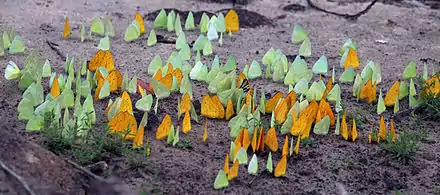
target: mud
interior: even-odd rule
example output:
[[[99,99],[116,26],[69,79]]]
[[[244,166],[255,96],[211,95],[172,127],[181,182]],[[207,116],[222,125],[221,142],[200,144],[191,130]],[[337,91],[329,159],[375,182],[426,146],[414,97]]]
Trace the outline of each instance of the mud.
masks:
[[[289,157],[285,178],[275,178],[264,171],[268,152],[258,154],[260,175],[256,176],[247,175],[247,166],[240,166],[238,178],[231,181],[228,188],[216,192],[212,187],[217,173],[223,166],[223,161],[231,140],[226,120],[208,120],[208,139],[206,143],[202,142],[204,118],[200,117],[200,123],[192,122],[192,132],[181,134],[181,141],[177,147],[168,146],[165,142],[155,140],[155,130],[165,114],[170,114],[176,127],[182,123],[177,118],[176,101],[180,95],[176,94],[160,101],[158,114],[149,119],[145,138],[151,146],[151,155],[143,167],[130,168],[117,159],[106,160],[112,175],[118,176],[134,192],[145,192],[155,194],[292,194],[336,194],[346,190],[349,194],[393,194],[397,190],[412,194],[437,194],[440,189],[440,150],[440,131],[438,118],[424,118],[424,112],[416,112],[418,123],[411,122],[411,112],[395,118],[397,131],[419,132],[425,129],[429,134],[430,142],[423,142],[409,165],[394,160],[377,145],[368,143],[367,136],[373,120],[378,127],[379,117],[376,113],[376,106],[356,101],[351,94],[351,85],[341,85],[343,92],[343,102],[350,114],[358,115],[360,122],[358,126],[359,140],[353,143],[345,141],[332,133],[326,136],[311,135],[317,144],[300,147],[300,157]],[[381,64],[383,81],[378,86],[384,94],[399,77],[410,59],[418,62],[419,75],[422,70],[420,61],[426,61],[430,69],[440,70],[440,13],[430,5],[412,1],[398,1],[403,5],[380,2],[356,21],[348,21],[341,17],[330,15],[308,8],[304,2],[260,0],[252,2],[238,9],[241,31],[223,40],[223,47],[213,42],[214,52],[219,55],[221,63],[225,63],[229,55],[236,55],[239,70],[254,60],[259,61],[270,47],[279,48],[293,60],[300,46],[289,43],[294,23],[299,23],[308,31],[312,44],[312,57],[305,58],[310,67],[322,55],[326,55],[330,67],[335,66],[337,78],[342,72],[339,65],[338,50],[348,37],[358,41],[358,53],[362,68],[370,59]],[[96,16],[111,15],[117,35],[111,42],[111,50],[114,55],[116,67],[147,82],[152,79],[147,74],[148,64],[157,53],[166,60],[174,48],[173,44],[158,43],[155,47],[145,47],[148,33],[132,43],[123,42],[123,33],[134,17],[135,11],[143,13],[148,32],[151,28],[152,22],[161,8],[169,8],[194,11],[197,21],[203,11],[211,13],[228,10],[232,5],[191,1],[171,1],[110,0],[82,1],[9,0],[0,2],[0,32],[14,26],[25,41],[28,53],[32,50],[39,50],[45,58],[50,60],[54,71],[64,72],[64,60],[46,44],[46,40],[57,43],[62,54],[90,59],[95,54],[99,38],[80,43],[79,30],[75,30],[68,40],[61,39],[64,16],[69,14],[72,29],[79,29],[81,22],[89,23]],[[61,158],[35,144],[41,142],[39,133],[25,133],[25,123],[17,119],[17,108],[22,92],[18,90],[16,82],[0,79],[0,122],[0,159],[12,167],[41,194],[49,194],[54,191],[65,194],[84,194],[90,186],[89,179],[68,164]],[[364,8],[371,1],[341,3],[322,1],[314,1],[322,7],[340,13],[353,13]],[[23,188],[6,173],[0,170],[0,191],[12,194],[23,194]],[[287,91],[287,86],[264,79],[251,80],[253,88],[264,88],[268,98],[278,90]],[[97,129],[104,129],[106,100],[94,103],[98,120]],[[205,84],[193,82],[193,101],[200,101],[208,91]],[[16,62],[21,68],[26,54],[8,55],[0,58],[0,64],[6,65],[9,60]],[[282,8],[292,3],[304,5],[305,11],[286,11]],[[199,31],[185,32],[188,44],[197,39]],[[158,30],[165,40],[176,40],[176,34]],[[42,163],[32,163],[24,157],[30,152]],[[394,116],[391,108],[384,113],[387,123]],[[274,165],[281,159],[280,151],[273,154]],[[407,99],[400,102],[401,110],[409,109]],[[211,64],[213,57],[202,57],[202,63]],[[279,134],[278,139],[281,146],[285,138]],[[183,23],[186,12],[180,12]],[[386,44],[377,43],[377,40],[385,40]],[[250,11],[241,15],[241,9]],[[4,75],[4,68],[0,68],[0,74]],[[268,120],[271,116],[265,115],[263,119]],[[143,116],[135,113],[138,120]],[[251,11],[259,15],[250,15]]]

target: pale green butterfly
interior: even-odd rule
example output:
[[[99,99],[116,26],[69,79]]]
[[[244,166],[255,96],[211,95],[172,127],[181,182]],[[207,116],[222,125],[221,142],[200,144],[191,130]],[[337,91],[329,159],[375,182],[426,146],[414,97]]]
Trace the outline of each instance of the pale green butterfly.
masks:
[[[300,100],[301,102],[300,103],[299,102],[300,112],[306,108],[309,104],[309,101],[308,103],[307,99],[302,100],[302,102],[301,100],[302,98],[302,94]]]
[[[164,9],[161,9],[161,10],[157,16],[156,17],[154,23],[154,28],[159,28],[163,29],[167,27],[167,15]]]
[[[11,38],[5,30],[3,33],[2,40],[3,38],[3,47],[4,49],[8,49],[9,48],[11,44],[11,40],[10,40],[12,37]]]
[[[176,77],[174,75],[172,78],[172,86],[171,91],[175,92],[173,91],[179,91],[179,89],[180,89],[178,85],[178,81]]]
[[[21,70],[18,67],[13,61],[9,61],[9,62],[5,70],[5,78],[8,80],[14,80],[20,78],[22,74]]]
[[[170,89],[164,84],[160,82],[155,79],[152,80],[153,90],[155,94],[158,99],[162,99],[170,96]]]
[[[70,114],[68,108],[65,108],[62,122],[63,126],[66,126],[68,121],[70,120]]]
[[[174,136],[173,142],[173,146],[174,146],[179,142],[180,126],[178,126]]]
[[[273,166],[272,155],[270,151],[268,157],[268,158],[266,166],[266,170],[268,170],[271,174],[273,171]],[[255,131],[254,133],[256,133]]]
[[[202,60],[201,59],[200,51],[197,51],[194,62],[196,63]]]
[[[218,33],[217,31],[214,23],[210,22],[209,23],[207,36],[209,41],[210,40],[211,41],[216,40],[220,37],[218,37]]]
[[[367,81],[371,79],[373,84],[375,81],[377,85],[378,84],[382,81],[381,74],[381,68],[380,64],[369,61],[362,71],[361,74],[363,80]]]
[[[309,88],[308,85],[309,82],[305,79],[301,79],[298,83],[297,82],[294,88],[294,92],[297,94],[306,94]]]
[[[76,58],[72,57],[70,62],[69,65],[68,74],[68,78],[70,78],[73,82],[74,78],[75,71],[74,68],[75,67],[74,64],[75,59]]]
[[[245,76],[247,78],[248,78],[249,66],[250,65],[246,64],[245,65],[242,72]]]
[[[168,134],[167,140],[167,144],[171,144],[173,142],[174,138],[174,133],[175,135],[174,130],[174,126],[172,123],[171,126],[170,130]]]
[[[273,127],[277,124],[278,124],[275,117],[274,111],[272,111],[270,123],[270,127],[272,128]],[[278,105],[280,103],[281,99],[280,99],[277,104]]]
[[[27,98],[23,98],[20,102],[17,108],[17,110],[19,113],[18,119],[21,120],[28,120],[32,118],[34,111],[34,103],[31,99]]]
[[[410,61],[408,65],[404,70],[404,71],[402,75],[403,79],[408,79],[416,77],[417,73],[416,67],[416,63],[411,61],[411,63]]]
[[[25,90],[22,97],[25,98],[26,98],[32,101],[34,106],[36,106],[42,103],[43,103],[44,99],[43,89],[40,82],[38,84],[34,82]]]
[[[30,86],[33,82],[33,73],[27,72],[29,71],[24,71],[24,72],[22,71],[19,83],[18,85],[19,89],[24,90]],[[60,89],[62,89],[61,86],[65,87],[64,86],[64,79],[62,82],[62,86],[60,83]]]
[[[174,31],[175,24],[173,23],[175,23],[176,15],[173,9],[168,15],[167,18],[167,31],[170,32]]]
[[[191,100],[193,96],[192,95],[192,85],[190,80],[188,74],[185,74],[182,79],[179,92],[182,94],[188,93],[188,94],[191,98]]]
[[[218,15],[217,20],[215,24],[217,32],[220,32],[221,34],[227,31],[226,30],[225,18],[223,14],[223,13],[220,12]]]
[[[183,61],[182,73],[185,74],[189,74],[189,73],[192,69],[192,65],[190,65],[188,61]],[[197,53],[201,54],[198,52],[197,52]]]
[[[71,61],[70,60],[68,54],[66,55],[65,64],[65,72],[68,73],[69,72],[70,64]]]
[[[360,75],[361,74],[357,74],[355,78],[352,90],[352,94],[353,96],[358,98],[359,100],[361,90],[362,88],[363,81]]]
[[[191,59],[191,50],[188,44],[184,44],[184,45],[180,51],[179,52],[179,57],[180,55],[182,60],[187,61]]]
[[[312,56],[311,55],[311,43],[309,38],[306,38],[302,43],[299,50],[299,55],[306,57]]]
[[[152,28],[148,37],[147,43],[147,47],[148,45],[149,47],[155,45],[157,42],[156,32],[154,28]]]
[[[54,101],[58,102],[61,108],[70,107],[72,107],[74,104],[74,94],[72,90],[70,88],[66,87],[65,87],[61,94],[56,98],[55,97]],[[66,86],[69,86],[69,84],[66,84]],[[69,83],[69,82],[70,81],[66,82]]]
[[[129,80],[127,70],[125,70],[122,81],[122,91],[127,91],[128,89],[129,84]]]
[[[295,150],[294,143],[294,137],[292,136],[290,144],[289,152],[289,156],[293,156],[291,155],[293,154]],[[272,159],[270,159],[271,163],[271,167],[272,165]],[[271,173],[273,172],[271,171],[270,171]],[[269,159],[268,160],[269,162]]]
[[[181,25],[180,14],[177,14],[175,19],[174,28],[176,35],[177,36],[179,36],[182,31],[183,33]]]
[[[428,78],[428,72],[427,65],[428,64],[424,63],[423,76],[422,77],[425,82]]]
[[[108,114],[108,120],[111,121],[119,112],[122,101],[122,98],[118,97],[117,97],[110,108]]]
[[[295,24],[294,28],[292,33],[291,40],[293,44],[298,44],[304,41],[308,38],[308,36],[306,32],[303,27],[298,24]]]
[[[277,58],[272,65],[273,68],[274,66],[273,73],[272,77],[274,82],[278,82],[282,80],[283,80],[284,76],[285,76],[284,73],[282,65],[280,58]]]
[[[339,51],[340,55],[343,55],[345,53],[346,49],[350,47],[351,48],[354,50],[358,49],[357,48],[357,44],[354,40],[353,42],[350,38],[348,39],[347,39],[342,47]]]
[[[190,78],[193,80],[202,81],[206,81],[207,79],[208,70],[207,66],[202,63],[199,61],[193,68],[190,73]]]
[[[409,94],[411,96],[412,96],[416,95],[416,91],[414,82],[412,78],[410,79]]]
[[[174,50],[170,55],[167,60],[164,67],[163,66],[162,70],[165,74],[167,71],[166,71],[168,66],[167,65],[173,61],[178,54],[178,52]],[[174,68],[174,65],[173,66]]]
[[[81,76],[82,76],[86,74],[88,69],[87,68],[87,59],[84,59],[83,62],[81,70]]]
[[[341,75],[339,79],[339,82],[344,83],[349,83],[354,81],[355,72],[353,67],[351,66],[345,70]]]
[[[207,39],[204,38],[206,37],[203,34],[199,35],[199,36],[195,42],[193,46],[193,51],[198,51],[204,49],[204,45],[205,45]]]
[[[265,54],[262,59],[262,63],[265,65],[269,65],[272,64],[273,60],[276,58],[276,54],[275,49],[271,47]]]
[[[399,99],[400,98],[396,97],[396,101],[394,105],[394,111],[393,109],[394,114],[398,112],[399,110]]]
[[[337,135],[341,134],[340,133],[340,120],[339,113],[338,111],[336,118],[335,133]]]
[[[308,69],[307,63],[299,56],[297,56],[294,61],[286,76],[285,83],[286,84],[292,84],[297,83],[302,79],[306,80],[308,82],[312,79],[313,75],[313,74],[312,70]]]
[[[289,93],[294,90],[294,89],[293,85],[289,84],[288,91]]]
[[[383,113],[386,109],[386,108],[383,97],[381,89],[379,89],[380,93],[379,98],[377,105],[377,114],[379,115]]]
[[[210,19],[209,18],[207,14],[205,13],[203,13],[201,18],[199,26],[200,26],[200,32],[202,33],[206,33],[208,30],[208,24]]]
[[[93,33],[103,36],[104,36],[105,32],[105,27],[103,22],[100,17],[96,17],[92,20],[91,24],[89,36],[93,35],[91,34]]]
[[[414,96],[410,95],[409,96],[409,106],[412,108],[418,105],[419,105],[419,103],[415,98]]]
[[[212,48],[212,46],[211,41],[210,41],[206,38],[205,37],[205,42],[203,50],[203,54],[204,56],[208,56],[212,54],[213,53]]]
[[[172,65],[174,69],[178,68],[181,69],[182,67],[183,61],[181,56],[179,52],[175,55],[175,56],[171,62]],[[168,66],[165,66],[163,69],[163,70],[164,75],[167,71]]]
[[[261,67],[260,66],[258,62],[254,60],[253,60],[249,68],[249,72],[248,70],[247,75],[249,79],[253,79],[261,77],[262,73]]]
[[[26,126],[26,128],[27,132],[31,132],[40,130],[43,127],[44,123],[44,117],[41,115],[33,115],[28,122]]]
[[[176,41],[175,48],[178,50],[182,49],[185,44],[187,44],[185,36],[185,33],[182,31],[178,36],[177,40]]]
[[[239,164],[248,164],[248,158],[246,150],[242,147],[241,147],[238,152],[236,156],[235,157],[234,161],[237,160],[239,161]]]
[[[110,94],[110,82],[109,84],[108,80],[106,80],[103,85],[99,93],[99,99],[102,99],[109,96]]]
[[[256,155],[254,153],[253,156],[250,161],[249,164],[248,169],[248,173],[252,175],[257,175],[258,169],[258,160]]]
[[[150,63],[148,69],[148,74],[152,76],[153,75],[157,72],[158,69],[162,68],[162,60],[160,56],[156,54],[152,61]]]
[[[292,125],[293,125],[292,112],[296,112],[293,107],[292,105],[292,107],[289,111],[288,113],[285,121],[281,127],[280,132],[283,135],[289,133]]]
[[[104,21],[105,35],[109,36],[110,37],[114,37],[115,35],[115,30],[111,22],[110,16],[106,16]]]
[[[226,73],[232,71],[236,69],[237,62],[236,61],[236,57],[234,56],[229,56],[227,61],[225,65],[221,67],[221,71]]]
[[[214,189],[221,189],[227,187],[229,185],[228,180],[228,178],[226,174],[223,170],[222,168],[218,173],[214,182]]]
[[[139,122],[139,127],[137,128],[144,127],[147,125],[148,121],[148,112],[144,112],[143,116],[140,123]]]
[[[407,86],[405,82],[403,81],[400,82],[399,93],[399,100],[401,100],[405,97],[409,95],[409,91]]]
[[[137,90],[137,77],[135,74],[130,81],[128,85],[128,92],[132,94],[135,94]]]
[[[101,50],[105,51],[110,50],[110,40],[107,34],[105,37],[100,40],[98,47],[99,50]]]
[[[84,42],[86,36],[86,32],[84,23],[82,23],[81,26],[80,36],[81,42]]]
[[[217,93],[230,89],[233,84],[235,84],[235,75],[236,75],[235,71],[230,72],[232,73],[226,74],[219,72],[217,75],[210,83],[208,87],[208,90],[212,93]]]
[[[88,114],[91,124],[95,124],[96,122],[96,113],[94,108],[93,99],[92,95],[89,93],[86,98],[84,102],[83,103],[83,107],[82,105],[83,112],[88,113]]]
[[[326,89],[326,86],[322,80],[317,81],[319,82],[313,82],[311,86],[306,93],[306,97],[308,101],[312,101],[314,99],[318,100],[317,101],[321,100],[322,97]]]
[[[79,87],[79,95],[84,96],[82,97],[87,97],[89,93],[90,94],[91,93],[91,89],[90,82],[87,80],[83,80],[85,81],[82,81]]]
[[[10,54],[14,54],[21,53],[25,51],[25,47],[24,43],[22,39],[19,35],[16,35],[13,40],[9,48],[9,52]]]
[[[194,30],[195,28],[194,17],[192,12],[190,11],[188,14],[185,24],[185,30]]]
[[[214,58],[213,63],[212,61],[211,69],[208,74],[207,76],[208,80],[207,78],[208,85],[211,81],[212,80],[208,78],[215,78],[220,71],[219,60],[218,56],[216,55]]]
[[[228,124],[228,126],[230,129],[230,136],[234,138],[238,136],[242,128],[247,128],[248,124],[247,119],[247,113],[245,112],[240,112],[240,113],[235,116],[236,117],[231,118]],[[244,105],[243,108],[245,107]],[[247,160],[247,155],[246,158]]]
[[[128,27],[125,32],[124,36],[124,40],[127,42],[133,41],[137,39],[140,35],[140,25],[137,20],[134,20]]]
[[[318,60],[313,66],[312,71],[316,74],[324,74],[328,72],[328,67],[327,58],[325,56],[321,56]]]
[[[332,83],[336,82],[335,81],[335,68],[333,64],[332,75]]]
[[[330,124],[330,119],[328,115],[323,118],[317,123],[316,123],[314,127],[313,132],[318,135],[327,135],[329,130]]]
[[[341,89],[339,85],[340,84],[336,84],[331,90],[328,94],[327,96],[327,100],[330,101],[337,101],[338,97],[340,100],[341,94]]]

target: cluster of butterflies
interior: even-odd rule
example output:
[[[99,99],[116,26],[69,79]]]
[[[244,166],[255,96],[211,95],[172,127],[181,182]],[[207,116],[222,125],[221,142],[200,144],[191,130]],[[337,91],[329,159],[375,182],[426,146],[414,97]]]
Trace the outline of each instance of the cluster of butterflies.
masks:
[[[0,56],[4,56],[5,54],[5,50],[8,50],[9,54],[13,54],[22,53],[25,51],[25,47],[24,42],[21,36],[17,34],[17,33],[13,27],[11,30],[3,32],[2,38],[0,41]]]
[[[228,32],[231,37],[233,32],[237,32],[239,29],[239,22],[237,13],[233,10],[230,10],[225,17],[222,13],[210,17],[204,12],[199,25],[200,31],[202,34],[199,38],[197,46],[203,48],[203,55],[210,55],[212,52],[212,46],[211,41],[218,39],[221,46],[222,45],[223,33]],[[176,49],[184,49],[184,53],[189,53],[189,46],[185,40],[185,35],[183,31],[181,22],[180,15],[175,13],[173,9],[168,15],[163,8],[159,13],[154,22],[154,25],[150,32],[147,42],[147,46],[152,46],[157,43],[156,30],[154,29],[165,29],[170,32],[175,31],[178,38],[176,45]],[[91,38],[92,34],[96,34],[105,37],[101,39],[99,44],[98,49],[103,50],[110,50],[110,37],[115,37],[115,30],[112,24],[109,16],[106,16],[103,22],[99,16],[93,19],[91,23],[89,37]],[[146,30],[143,19],[140,13],[136,12],[135,18],[131,24],[127,28],[124,34],[124,40],[130,42],[139,38]],[[196,27],[193,14],[189,11],[184,27],[185,30],[194,30]],[[65,22],[63,34],[63,38],[67,38],[71,34],[69,18],[65,16]],[[82,43],[86,38],[85,26],[84,22],[81,26],[80,36]],[[206,38],[202,35],[204,33],[208,34]]]
[[[50,125],[54,127],[63,129],[63,135],[68,136],[81,136],[86,134],[96,122],[96,118],[89,80],[82,80],[80,76],[85,76],[79,68],[75,77],[74,62],[74,58],[66,59],[66,69],[67,75],[52,73],[50,63],[47,59],[41,68],[42,60],[38,53],[33,52],[27,56],[24,65],[24,69],[20,70],[14,62],[10,61],[6,69],[5,78],[9,80],[19,80],[18,87],[24,91],[22,98],[17,109],[19,114],[18,119],[27,121],[26,131],[38,131],[43,127],[45,120],[51,120]],[[42,83],[43,78],[49,78],[49,84],[50,92],[45,95]],[[69,109],[73,109],[73,115],[70,114]],[[51,113],[50,118],[46,118],[48,113]],[[64,115],[60,114],[64,108]],[[75,92],[71,89],[75,86]],[[83,104],[80,102],[84,98]],[[75,130],[75,132],[70,131]]]
[[[201,53],[206,56],[213,54],[211,40],[219,39],[220,44],[224,32],[235,32],[239,30],[237,13],[231,9],[225,17],[221,13],[210,18],[204,13],[201,19],[200,26],[201,34],[194,43],[191,51],[181,27],[180,16],[172,11],[167,15],[162,9],[155,20],[151,34],[155,34],[154,29],[165,29],[176,32],[177,37],[175,49],[164,64],[160,56],[156,54],[148,68],[148,74],[153,77],[149,85],[134,75],[130,80],[126,71],[123,75],[116,69],[110,47],[109,37],[113,37],[115,33],[109,17],[104,22],[98,17],[92,21],[89,35],[96,34],[104,37],[99,44],[99,50],[87,65],[87,60],[80,61],[81,67],[75,71],[75,58],[66,57],[65,74],[51,73],[50,62],[46,60],[44,65],[36,54],[32,52],[27,58],[21,71],[14,62],[9,62],[5,72],[6,80],[19,80],[18,87],[25,91],[18,107],[19,119],[28,121],[27,130],[34,131],[41,129],[46,112],[54,113],[53,124],[68,130],[77,127],[77,136],[85,135],[96,121],[93,100],[97,101],[108,98],[111,93],[123,92],[114,101],[110,98],[106,111],[106,117],[110,129],[109,133],[122,135],[126,140],[132,141],[135,148],[143,146],[144,128],[147,124],[148,112],[153,108],[156,114],[160,100],[169,97],[173,91],[183,95],[178,104],[178,120],[184,115],[181,124],[175,129],[170,115],[166,114],[156,132],[156,139],[161,140],[167,138],[167,144],[176,145],[179,141],[180,128],[184,134],[191,132],[191,120],[198,122],[198,117],[193,104],[192,80],[207,83],[210,94],[205,95],[202,100],[200,116],[206,117],[202,139],[206,143],[208,136],[207,125],[209,119],[229,119],[230,136],[235,139],[226,155],[223,169],[219,171],[214,184],[215,190],[228,186],[228,181],[238,176],[239,165],[248,164],[248,173],[256,175],[258,171],[258,159],[255,153],[264,152],[265,146],[270,149],[266,169],[276,177],[285,176],[288,156],[299,155],[300,139],[308,138],[311,132],[320,135],[326,135],[331,127],[335,127],[335,133],[344,139],[354,141],[358,138],[355,119],[348,125],[347,111],[342,108],[341,88],[338,84],[353,83],[353,96],[371,103],[376,101],[376,86],[382,81],[380,65],[370,61],[360,73],[355,73],[360,64],[356,51],[358,45],[350,39],[345,42],[339,52],[341,56],[340,67],[344,69],[336,84],[334,67],[326,85],[321,77],[329,72],[326,56],[321,56],[310,70],[307,63],[299,56],[311,56],[311,43],[306,31],[299,25],[295,25],[292,35],[292,44],[301,44],[299,54],[290,65],[282,50],[270,48],[261,61],[266,67],[265,78],[288,85],[290,90],[286,96],[281,92],[276,92],[268,101],[262,88],[257,103],[257,90],[250,85],[250,80],[263,77],[263,70],[259,63],[255,60],[236,76],[237,62],[235,56],[229,56],[225,64],[221,64],[218,56],[214,57],[210,68],[201,61]],[[404,72],[402,81],[396,81],[384,98],[380,92],[377,109],[377,114],[382,114],[388,106],[394,106],[394,111],[398,112],[398,101],[408,95],[411,107],[423,100],[423,95],[419,95],[419,100],[414,100],[417,94],[413,79],[417,76],[416,63],[410,63]],[[136,13],[135,19],[127,29],[124,38],[127,42],[135,40],[146,30],[140,13]],[[425,63],[423,77],[428,90],[440,96],[440,73],[433,74],[429,79]],[[277,132],[286,136],[281,158],[273,171],[272,152],[278,152]],[[378,142],[384,140],[387,131],[382,115],[379,132],[371,130],[369,140]],[[142,97],[135,103],[135,109],[145,112],[139,126],[133,114],[133,108],[130,94],[137,94]],[[271,114],[270,127],[266,133],[261,118],[261,114]],[[189,31],[195,28],[193,15],[190,11],[184,28]],[[41,79],[50,77],[49,84],[50,92],[45,97]],[[70,34],[69,21],[67,17],[63,37],[67,38]],[[393,120],[389,133],[393,139],[397,140]],[[250,145],[254,154],[249,163],[247,154]],[[85,26],[81,24],[81,40],[85,41]],[[336,117],[329,102],[335,102]],[[153,46],[155,36],[146,42]],[[309,85],[315,75],[319,75],[319,80],[314,81]],[[410,85],[409,90],[404,80],[409,80]],[[69,108],[74,109],[72,118],[69,112]],[[289,132],[292,136],[289,150],[289,138]],[[193,58],[194,67],[188,62]],[[61,120],[61,109],[65,110]],[[344,111],[341,120],[340,111]],[[231,169],[228,162],[233,162]],[[197,53],[192,56],[192,51]]]

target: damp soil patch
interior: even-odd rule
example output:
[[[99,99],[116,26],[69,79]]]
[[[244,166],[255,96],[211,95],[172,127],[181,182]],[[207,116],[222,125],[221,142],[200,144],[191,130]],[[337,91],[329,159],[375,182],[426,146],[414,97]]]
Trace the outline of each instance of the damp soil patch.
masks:
[[[254,28],[265,25],[272,26],[274,25],[273,21],[269,18],[256,12],[251,11],[244,9],[233,9],[237,12],[239,19],[240,27],[243,28]],[[173,11],[177,14],[179,14],[182,21],[184,23],[186,19],[189,12],[190,11],[184,11],[176,9],[165,8],[164,11],[165,10],[167,14],[172,11]],[[195,24],[199,24],[203,13],[206,13],[209,17],[213,17],[214,13],[206,11],[201,11],[197,12],[193,12],[194,20]],[[144,15],[144,18],[150,21],[154,21],[156,17],[159,13],[162,10],[157,10]],[[225,15],[226,15],[229,10],[230,9],[223,9],[216,11],[216,13],[221,12]]]

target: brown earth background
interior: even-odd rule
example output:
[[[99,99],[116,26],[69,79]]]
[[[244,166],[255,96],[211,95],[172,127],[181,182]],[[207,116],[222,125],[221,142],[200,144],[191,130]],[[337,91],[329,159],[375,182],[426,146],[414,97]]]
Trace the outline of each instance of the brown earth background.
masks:
[[[207,143],[202,143],[203,125],[194,123],[191,133],[180,137],[192,143],[192,147],[185,149],[168,146],[162,141],[153,140],[158,123],[150,122],[146,136],[151,145],[151,156],[147,158],[146,165],[135,169],[129,169],[114,159],[107,162],[113,175],[118,177],[117,182],[126,184],[94,183],[81,171],[65,161],[65,157],[60,157],[41,147],[38,133],[25,133],[25,123],[18,120],[16,110],[22,94],[14,81],[0,80],[0,159],[24,179],[37,194],[86,194],[91,188],[129,190],[134,194],[145,192],[150,194],[339,194],[345,190],[350,194],[392,194],[397,190],[412,194],[440,194],[440,136],[439,119],[430,117],[421,112],[394,117],[397,129],[412,132],[427,130],[431,142],[424,142],[411,163],[405,164],[392,160],[375,144],[369,144],[367,138],[371,121],[379,121],[375,104],[369,105],[364,102],[357,102],[351,95],[351,85],[342,85],[343,101],[349,112],[358,114],[364,123],[358,124],[359,140],[353,143],[345,141],[332,133],[326,136],[311,135],[318,143],[313,147],[300,149],[301,156],[288,158],[286,177],[278,179],[267,173],[260,174],[255,178],[247,173],[247,166],[240,166],[239,177],[231,181],[228,188],[216,191],[212,187],[218,170],[222,168],[225,153],[229,152],[230,136],[226,120],[210,120],[208,127],[209,137]],[[254,60],[260,60],[270,47],[279,48],[287,55],[295,55],[300,47],[289,42],[294,23],[299,23],[307,30],[312,42],[312,56],[306,60],[311,65],[322,55],[326,55],[330,66],[339,64],[338,50],[348,37],[358,41],[358,53],[362,68],[370,59],[381,64],[383,81],[378,87],[385,93],[400,76],[409,61],[417,61],[419,74],[422,62],[428,62],[430,72],[434,68],[440,72],[440,16],[439,3],[435,1],[379,1],[365,14],[354,21],[318,11],[309,7],[306,1],[270,0],[254,0],[246,5],[239,5],[239,8],[255,12],[259,15],[241,12],[240,19],[243,28],[231,38],[225,38],[223,46],[214,43],[214,52],[224,64],[229,55],[236,55],[239,70]],[[174,8],[184,11],[207,11],[212,13],[233,7],[231,3],[222,4],[185,0],[101,0],[89,1],[45,0],[1,0],[0,5],[0,32],[12,27],[25,39],[26,51],[37,50],[51,62],[53,71],[64,72],[64,60],[46,44],[46,40],[57,43],[62,53],[90,59],[97,51],[98,38],[81,44],[78,32],[82,21],[88,24],[96,16],[110,15],[117,34],[111,41],[111,49],[118,69],[148,81],[147,68],[154,55],[159,54],[163,59],[167,59],[175,45],[160,43],[153,47],[146,47],[148,34],[131,43],[123,42],[123,33],[132,20],[136,11],[140,11],[144,16],[148,33],[152,25],[152,20],[160,8]],[[343,13],[355,13],[365,8],[370,1],[359,0],[347,1],[342,0],[322,1],[314,0],[315,4],[328,10]],[[26,194],[17,180],[6,172],[0,170],[0,194]],[[166,113],[171,114],[174,124],[178,124],[176,102],[179,95],[175,94],[161,102],[157,116],[160,121]],[[250,81],[255,88],[264,88],[267,93],[272,94],[279,90],[287,92],[287,86],[264,79]],[[5,67],[10,59],[22,67],[26,54],[0,56],[0,63]],[[105,121],[104,110],[107,104],[106,100],[95,103],[99,127],[103,128]],[[208,92],[206,84],[193,82],[194,98],[199,101]],[[67,41],[61,38],[65,15],[70,18],[73,33]],[[259,155],[259,170],[264,170],[268,152]],[[188,43],[196,39],[200,32],[185,32]],[[176,39],[175,34],[158,30],[158,34],[170,39]],[[384,113],[388,122],[393,116],[391,109]],[[401,110],[408,110],[407,99],[401,102]],[[211,64],[212,57],[202,57],[204,63]],[[278,162],[281,157],[279,153],[273,155],[274,163]],[[337,78],[342,73],[342,69],[336,69]],[[284,142],[283,136],[278,136],[279,144]],[[4,68],[0,68],[0,74],[4,76]],[[384,39],[386,44],[375,42]]]

